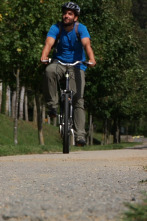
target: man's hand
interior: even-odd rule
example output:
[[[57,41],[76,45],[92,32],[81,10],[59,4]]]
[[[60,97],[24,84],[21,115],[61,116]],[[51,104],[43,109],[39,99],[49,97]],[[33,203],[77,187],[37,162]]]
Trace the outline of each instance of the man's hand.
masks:
[[[40,60],[41,60],[42,63],[47,64],[47,62],[43,62],[44,60],[48,60],[50,59],[46,56],[42,56]]]
[[[93,63],[88,66],[92,67],[96,65],[96,63],[93,50],[92,51],[91,43],[89,38],[83,38],[81,41],[83,46],[85,49],[89,59],[89,62]]]
[[[91,60],[88,61],[92,64],[87,65],[90,67],[94,67],[96,64],[96,63],[95,59]]]

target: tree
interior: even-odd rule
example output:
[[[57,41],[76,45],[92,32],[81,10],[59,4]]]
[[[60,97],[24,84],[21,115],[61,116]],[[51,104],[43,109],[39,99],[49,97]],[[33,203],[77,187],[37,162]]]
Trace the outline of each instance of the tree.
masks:
[[[143,96],[145,101],[143,105],[144,109],[144,116],[140,119],[136,121],[137,126],[135,127],[139,129],[135,130],[135,132],[138,132],[140,133],[140,129],[144,135],[147,135],[147,127],[145,126],[147,123],[147,83],[147,74],[146,76],[147,70],[147,28],[147,12],[146,14],[147,8],[147,1],[145,0],[135,0],[133,1],[132,2],[133,6],[132,11],[134,18],[134,19],[138,26],[137,25],[136,34],[138,35],[140,46],[141,44],[141,49],[139,59],[140,57],[140,63],[142,67],[144,70],[145,75],[143,76],[144,86],[144,91],[142,95]]]
[[[138,40],[134,32],[135,27],[132,20],[132,16],[130,15],[131,7],[131,1],[123,2],[125,1],[93,1],[84,3],[83,14],[83,20],[88,21],[87,25],[93,38],[92,44],[93,43],[98,64],[96,68],[92,70],[89,69],[87,77],[87,86],[86,95],[87,105],[91,112],[96,116],[100,116],[106,121],[111,120],[118,123],[125,118],[141,116],[144,110],[141,104],[144,102],[144,98],[142,97],[144,85],[144,81],[142,81],[144,74],[139,64],[139,47]],[[116,133],[116,128],[119,128],[119,125],[114,127],[114,137]],[[104,123],[104,125],[108,125],[108,123]]]
[[[47,1],[41,1],[29,0],[31,1],[23,0],[25,1],[17,0],[19,1],[11,0],[3,0],[2,3],[3,9],[2,13],[0,17],[1,21],[1,34],[0,45],[1,51],[0,53],[2,58],[0,70],[1,70],[0,78],[4,81],[5,79],[8,84],[13,87],[16,87],[16,80],[14,77],[13,73],[18,73],[18,68],[19,66],[20,80],[20,86],[31,87],[35,94],[36,88],[36,84],[39,85],[38,90],[40,93],[41,84],[37,82],[43,77],[40,74],[42,70],[40,62],[40,58],[42,49],[44,44],[46,34],[50,26],[55,19],[61,14],[59,12],[60,8],[56,6],[63,1],[50,1],[50,5]],[[50,10],[50,14],[48,13]]]
[[[94,49],[98,65],[94,68],[87,71],[87,81],[85,101],[89,114],[94,114],[93,119],[101,117],[104,121],[104,125],[111,125],[112,121],[118,122],[124,119],[129,119],[130,117],[139,118],[144,112],[143,104],[146,100],[145,90],[146,86],[145,80],[145,73],[141,71],[138,59],[138,40],[135,35],[136,27],[132,21],[132,17],[130,13],[131,9],[131,0],[98,0],[88,1],[80,0],[76,0],[81,8],[81,12],[80,21],[87,25],[92,38],[92,45]],[[20,72],[20,87],[25,86],[26,91],[31,90],[34,97],[35,93],[42,94],[41,89],[42,73],[44,68],[40,63],[40,56],[44,43],[46,34],[51,24],[56,22],[61,17],[60,7],[64,1],[54,0],[49,1],[33,0],[16,1],[14,0],[2,0],[2,12],[0,15],[0,49],[1,60],[0,71],[0,79],[10,87],[12,91],[16,91],[16,79],[13,73],[17,73],[19,66]],[[110,128],[105,128],[106,131],[110,132]],[[142,2],[136,0],[136,2]]]

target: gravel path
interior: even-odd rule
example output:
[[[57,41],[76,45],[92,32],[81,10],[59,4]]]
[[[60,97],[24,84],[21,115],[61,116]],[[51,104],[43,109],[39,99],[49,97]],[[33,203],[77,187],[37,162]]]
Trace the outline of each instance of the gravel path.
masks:
[[[83,152],[85,151],[73,152],[66,155],[61,153],[55,154],[33,155],[1,157],[0,160],[0,221],[6,220],[11,221],[64,221],[68,220],[73,221],[108,221],[120,220],[120,214],[125,210],[124,202],[131,202],[133,203],[140,202],[142,197],[141,191],[147,190],[146,182],[142,182],[147,180],[147,173],[145,169],[147,165],[147,149],[127,149],[125,150],[99,151],[95,151]]]

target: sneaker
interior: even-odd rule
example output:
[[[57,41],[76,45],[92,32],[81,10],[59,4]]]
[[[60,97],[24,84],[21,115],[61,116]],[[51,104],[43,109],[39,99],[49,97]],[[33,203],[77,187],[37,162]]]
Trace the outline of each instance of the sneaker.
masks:
[[[48,114],[50,118],[54,118],[57,117],[57,112],[55,108],[51,108],[50,110],[49,108]]]
[[[78,139],[80,140],[76,140],[76,146],[85,146],[86,145],[86,141],[83,139]]]

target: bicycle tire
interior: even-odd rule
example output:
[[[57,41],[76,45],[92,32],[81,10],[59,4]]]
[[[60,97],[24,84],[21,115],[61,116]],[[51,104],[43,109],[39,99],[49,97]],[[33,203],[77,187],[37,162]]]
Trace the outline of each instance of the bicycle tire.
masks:
[[[63,153],[67,154],[68,152],[69,154],[69,145],[70,141],[69,122],[69,96],[67,92],[65,95],[64,111],[64,128],[63,143]]]

